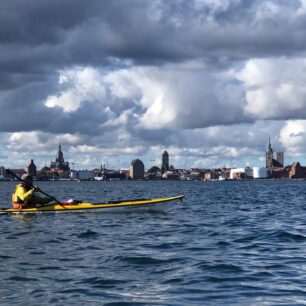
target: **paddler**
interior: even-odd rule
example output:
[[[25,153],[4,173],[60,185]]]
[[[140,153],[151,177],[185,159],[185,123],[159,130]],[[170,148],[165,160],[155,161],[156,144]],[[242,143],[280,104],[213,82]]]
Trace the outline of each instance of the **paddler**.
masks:
[[[52,201],[54,199],[50,198],[45,198],[37,196],[35,193],[40,191],[38,187],[34,186],[33,185],[33,181],[32,176],[28,174],[24,174],[21,178],[23,182],[17,185],[16,186],[15,190],[12,196],[13,208],[18,209],[34,207],[37,204],[46,204]]]

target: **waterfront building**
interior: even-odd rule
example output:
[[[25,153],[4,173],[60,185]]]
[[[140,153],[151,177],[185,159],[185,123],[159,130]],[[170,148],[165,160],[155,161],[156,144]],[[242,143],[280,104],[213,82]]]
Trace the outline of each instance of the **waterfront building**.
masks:
[[[70,178],[73,180],[94,180],[95,174],[94,170],[72,170],[70,173]]]
[[[165,171],[167,172],[163,173],[162,178],[168,180],[180,180],[180,176],[179,173],[177,173],[170,171]]]
[[[22,175],[27,173],[25,169],[21,168],[13,169],[12,168],[9,170],[18,176],[21,177]],[[6,175],[8,179],[12,179],[15,180],[15,178],[11,177],[13,176],[7,175]]]
[[[230,177],[231,169],[229,168],[224,168],[226,167],[218,169],[219,173],[219,178],[217,179],[222,180],[226,180],[230,179]]]
[[[145,176],[146,176],[146,179],[151,180],[157,180],[162,178],[161,170],[160,168],[156,166],[152,166],[147,172]]]
[[[276,152],[276,159],[274,159],[274,155],[271,143],[270,138],[269,139],[268,151],[266,153],[266,168],[268,169],[275,168],[284,167],[284,152]]]
[[[284,153],[282,152],[276,152],[276,159],[274,159],[274,155],[273,150],[271,144],[270,137],[269,140],[268,150],[266,153],[266,166],[268,178],[287,178],[289,177],[289,173],[288,169],[284,166]]]
[[[196,168],[191,168],[191,170],[189,174],[190,179],[193,180],[201,180],[203,176],[203,170]]]
[[[2,165],[0,168],[0,181],[3,180],[7,179],[6,178],[6,172],[4,167]]]
[[[49,178],[54,180],[63,179],[68,179],[69,177],[70,171],[69,162],[65,162],[62,150],[61,151],[61,146],[59,143],[58,151],[55,159],[56,160],[51,162],[50,169],[47,174]]]
[[[209,170],[205,170],[204,173],[203,178],[205,181],[214,180],[218,179],[219,175],[220,174],[216,171],[212,169],[207,169]]]
[[[239,180],[245,179],[249,179],[253,178],[253,168],[252,168],[246,167],[248,168],[232,168],[230,171],[230,179]]]
[[[58,150],[55,161],[51,162],[50,168],[52,169],[50,170],[62,170],[64,172],[68,171],[68,173],[70,169],[69,166],[69,162],[65,162],[62,150],[61,149],[61,144],[59,144]]]
[[[263,167],[264,168],[257,167],[253,167],[253,178],[256,179],[263,179],[267,178],[267,169]]]
[[[252,167],[247,167],[245,168],[234,168],[230,169],[230,179],[238,180],[249,179],[263,179],[267,178],[267,170],[266,168]]]
[[[144,179],[144,166],[143,162],[139,159],[136,159],[132,161],[130,167],[130,177],[135,180]]]
[[[169,155],[167,151],[164,151],[162,155],[162,164],[161,171],[162,169],[162,174],[168,171],[169,169]]]
[[[34,161],[35,160],[31,159],[30,163],[27,168],[27,173],[33,177],[37,177],[37,168],[35,164],[34,165]]]
[[[293,163],[289,172],[289,178],[296,179],[302,179],[306,178],[306,167],[302,166],[301,166],[299,162],[294,162],[296,163]]]

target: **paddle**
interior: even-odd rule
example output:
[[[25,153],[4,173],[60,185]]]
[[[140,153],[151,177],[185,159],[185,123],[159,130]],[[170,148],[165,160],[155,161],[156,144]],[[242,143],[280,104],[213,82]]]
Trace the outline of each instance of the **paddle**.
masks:
[[[54,197],[46,193],[39,188],[28,182],[24,180],[20,177],[17,175],[12,171],[8,169],[5,169],[6,172],[10,175],[14,177],[18,180],[23,182],[30,187],[31,187],[35,189],[41,193],[45,195],[56,202],[57,203],[61,205],[63,204]]]

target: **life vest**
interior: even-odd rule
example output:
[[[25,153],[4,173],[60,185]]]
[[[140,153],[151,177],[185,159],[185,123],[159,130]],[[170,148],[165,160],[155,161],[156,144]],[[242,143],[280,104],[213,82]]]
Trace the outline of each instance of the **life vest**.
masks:
[[[31,204],[31,199],[33,196],[34,190],[32,189],[28,190],[23,184],[18,184],[20,185],[17,185],[13,194],[12,195],[12,204],[13,208],[22,210],[21,209],[24,207],[29,207]]]

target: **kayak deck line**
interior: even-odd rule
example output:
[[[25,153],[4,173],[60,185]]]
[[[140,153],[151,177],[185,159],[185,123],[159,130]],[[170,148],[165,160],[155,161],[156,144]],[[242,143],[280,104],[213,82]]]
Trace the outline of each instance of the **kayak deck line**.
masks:
[[[136,208],[148,208],[167,202],[178,200],[182,200],[184,197],[184,195],[175,196],[164,198],[145,199],[125,200],[114,201],[103,203],[77,202],[78,203],[57,203],[41,206],[30,208],[25,208],[21,210],[16,209],[12,208],[0,208],[0,214],[22,214],[52,212],[66,212],[77,211],[110,210],[114,210]]]

